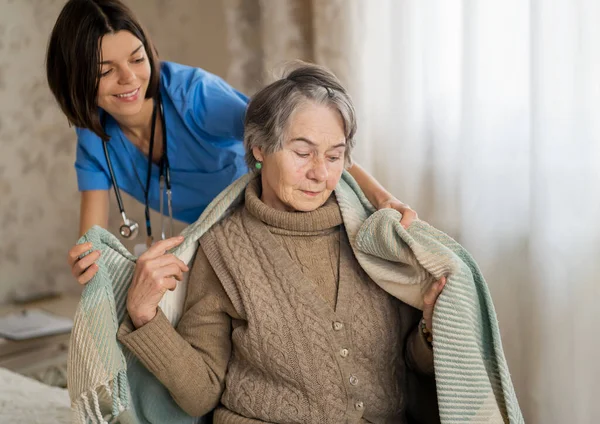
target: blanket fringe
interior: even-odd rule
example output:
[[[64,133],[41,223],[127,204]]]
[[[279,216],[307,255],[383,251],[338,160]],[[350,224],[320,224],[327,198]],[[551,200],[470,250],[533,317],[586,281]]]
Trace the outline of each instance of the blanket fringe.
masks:
[[[126,374],[126,370],[120,370],[113,379],[102,384],[98,387],[81,394],[79,399],[73,402],[72,408],[74,413],[74,421],[78,424],[112,424],[117,422],[119,415],[127,409],[129,405],[129,399],[127,391]],[[112,400],[111,414],[107,417],[103,416],[100,406],[99,390],[103,388]]]

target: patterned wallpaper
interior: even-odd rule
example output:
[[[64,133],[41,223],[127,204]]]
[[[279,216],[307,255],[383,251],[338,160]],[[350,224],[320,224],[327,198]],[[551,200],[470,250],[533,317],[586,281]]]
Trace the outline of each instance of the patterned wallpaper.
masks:
[[[23,296],[51,291],[78,290],[66,263],[66,254],[77,238],[78,227],[79,197],[73,165],[76,141],[74,133],[55,104],[46,83],[44,69],[44,55],[49,33],[65,0],[0,0],[0,304],[16,296]],[[220,0],[126,0],[152,35],[162,58],[202,67],[220,75],[225,75],[228,63],[223,13]],[[126,199],[127,214],[142,223],[143,207],[130,199]],[[120,223],[115,202],[111,206],[111,230],[115,231]]]

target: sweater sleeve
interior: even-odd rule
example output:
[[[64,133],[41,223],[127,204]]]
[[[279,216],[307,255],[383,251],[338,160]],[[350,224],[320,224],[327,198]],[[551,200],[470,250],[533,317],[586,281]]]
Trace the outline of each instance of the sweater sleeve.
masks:
[[[413,329],[407,338],[406,353],[406,361],[408,366],[414,371],[427,375],[434,375],[433,349],[427,341],[423,333],[419,329],[419,324],[417,324],[416,328]]]
[[[199,247],[191,269],[183,315],[175,330],[159,307],[156,318],[136,330],[130,320],[126,320],[119,329],[118,338],[167,388],[179,406],[192,416],[202,416],[216,407],[220,400],[224,387],[224,382],[231,351],[231,326],[232,318],[239,318],[203,250]]]

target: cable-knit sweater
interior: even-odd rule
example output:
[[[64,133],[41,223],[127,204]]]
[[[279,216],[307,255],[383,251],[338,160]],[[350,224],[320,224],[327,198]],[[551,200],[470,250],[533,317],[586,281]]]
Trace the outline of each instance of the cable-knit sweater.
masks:
[[[169,390],[179,405],[191,415],[202,415],[215,407],[215,423],[335,423],[344,422],[405,423],[407,365],[426,373],[433,372],[433,353],[415,328],[415,310],[386,293],[374,283],[358,265],[345,234],[339,209],[333,196],[321,207],[313,212],[299,213],[277,211],[260,202],[260,183],[256,180],[246,188],[245,204],[203,236],[191,272],[183,315],[176,332],[160,310],[152,321],[135,331],[127,320],[120,329],[119,338]]]

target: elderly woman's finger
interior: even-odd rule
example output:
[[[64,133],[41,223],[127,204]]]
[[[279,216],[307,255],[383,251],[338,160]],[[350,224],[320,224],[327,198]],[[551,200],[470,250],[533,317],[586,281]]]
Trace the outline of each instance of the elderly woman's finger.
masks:
[[[176,289],[178,281],[175,277],[168,277],[166,278],[165,279],[164,286],[167,290],[172,291],[173,291]]]
[[[162,267],[155,270],[152,275],[153,279],[158,282],[163,279],[169,277],[174,277],[177,281],[181,281],[183,278],[183,272],[177,264],[173,263]]]
[[[167,251],[181,244],[184,240],[184,236],[177,236],[162,240],[155,243],[145,252],[140,256],[140,259],[145,260],[154,258],[158,257],[162,255]]]
[[[189,271],[189,267],[180,259],[176,256],[168,253],[158,257],[152,261],[152,267],[163,267],[168,265],[175,264],[184,272]]]

